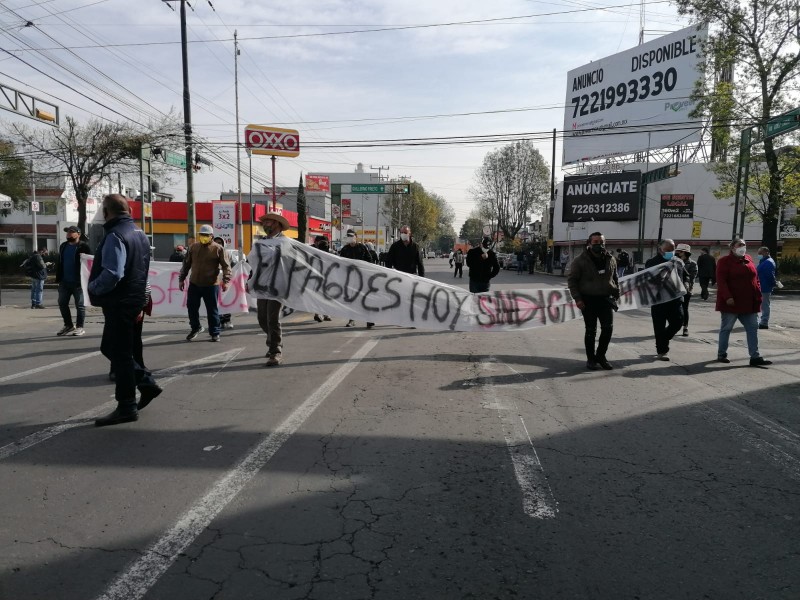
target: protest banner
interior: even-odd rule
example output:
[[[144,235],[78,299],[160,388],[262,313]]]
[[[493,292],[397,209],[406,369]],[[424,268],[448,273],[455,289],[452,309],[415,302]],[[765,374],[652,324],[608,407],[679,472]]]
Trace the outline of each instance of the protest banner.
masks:
[[[257,298],[278,300],[296,310],[382,324],[450,331],[516,331],[566,322],[581,316],[568,290],[555,288],[488,292],[484,294],[472,294],[461,288],[361,261],[350,260],[318,250],[285,237],[257,240],[248,258],[253,274],[249,282],[250,293]],[[620,282],[619,310],[637,309],[683,297],[685,291],[675,262],[668,262],[623,278]]]
[[[153,303],[153,316],[187,316],[186,295],[189,283],[187,278],[184,292],[179,290],[179,278],[181,263],[151,261],[148,278],[150,284]],[[245,290],[245,284],[250,268],[244,263],[239,263],[232,268],[232,276],[228,290],[223,293],[220,287],[217,301],[221,313],[235,314],[248,312],[248,297]],[[85,300],[89,304],[88,281],[94,257],[86,255],[81,255],[81,281]]]

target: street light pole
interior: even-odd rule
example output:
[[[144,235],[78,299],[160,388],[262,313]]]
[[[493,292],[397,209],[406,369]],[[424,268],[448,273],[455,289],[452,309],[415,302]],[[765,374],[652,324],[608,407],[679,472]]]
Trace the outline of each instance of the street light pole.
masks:
[[[238,31],[234,30],[234,51],[235,73],[235,96],[236,128],[237,151],[236,155],[237,167],[238,216],[239,237],[238,235],[239,252],[240,262],[243,258],[244,248],[243,223],[243,211],[241,181],[240,146],[239,98],[238,91],[238,57],[240,53],[238,47]]]

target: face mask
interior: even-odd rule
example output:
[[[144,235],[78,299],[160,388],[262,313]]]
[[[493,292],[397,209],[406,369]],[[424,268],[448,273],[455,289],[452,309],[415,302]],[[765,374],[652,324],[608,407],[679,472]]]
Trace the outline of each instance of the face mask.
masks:
[[[350,238],[348,241],[348,245],[352,246],[356,245],[356,239],[354,238]]]
[[[596,254],[598,254],[602,253],[605,248],[604,244],[592,244],[591,247],[591,251]]]
[[[743,257],[746,253],[746,246],[742,246],[734,249],[734,254],[739,257]]]
[[[762,262],[766,257],[763,255],[759,255],[759,262]]]
[[[663,253],[663,257],[667,260],[669,260],[673,258],[674,254],[674,252],[670,251]]]
[[[400,236],[401,240],[404,241],[404,242],[409,240],[409,234],[405,233],[401,233]]]
[[[206,245],[210,244],[212,240],[212,236],[200,235],[198,237],[198,241],[202,244]]]

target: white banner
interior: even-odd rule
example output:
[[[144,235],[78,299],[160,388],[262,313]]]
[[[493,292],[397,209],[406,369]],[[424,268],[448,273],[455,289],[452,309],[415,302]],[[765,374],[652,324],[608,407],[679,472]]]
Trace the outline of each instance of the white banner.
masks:
[[[153,304],[153,316],[187,316],[186,299],[189,283],[187,278],[184,292],[180,291],[178,283],[182,263],[150,261],[149,279]],[[232,267],[232,278],[228,289],[225,293],[220,290],[217,300],[220,313],[225,314],[248,313],[248,297],[245,290],[245,284],[249,271],[249,266],[244,263],[240,263]],[[94,257],[83,254],[81,258],[81,281],[86,305],[90,304],[88,292],[88,281]]]
[[[278,300],[297,310],[374,323],[439,330],[464,331],[515,331],[566,322],[582,316],[567,289],[544,289],[499,291],[473,295],[461,288],[365,262],[346,259],[307,246],[285,237],[257,240],[248,258],[253,271],[249,284],[250,293],[255,297]],[[685,293],[675,262],[669,262],[622,278],[619,310],[632,310],[682,297]]]

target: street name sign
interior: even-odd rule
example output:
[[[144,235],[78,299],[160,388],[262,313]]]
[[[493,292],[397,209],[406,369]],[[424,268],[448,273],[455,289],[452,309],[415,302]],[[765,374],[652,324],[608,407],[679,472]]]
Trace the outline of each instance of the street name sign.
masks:
[[[800,106],[788,112],[773,118],[768,121],[765,128],[763,139],[768,139],[787,132],[800,128]]]

